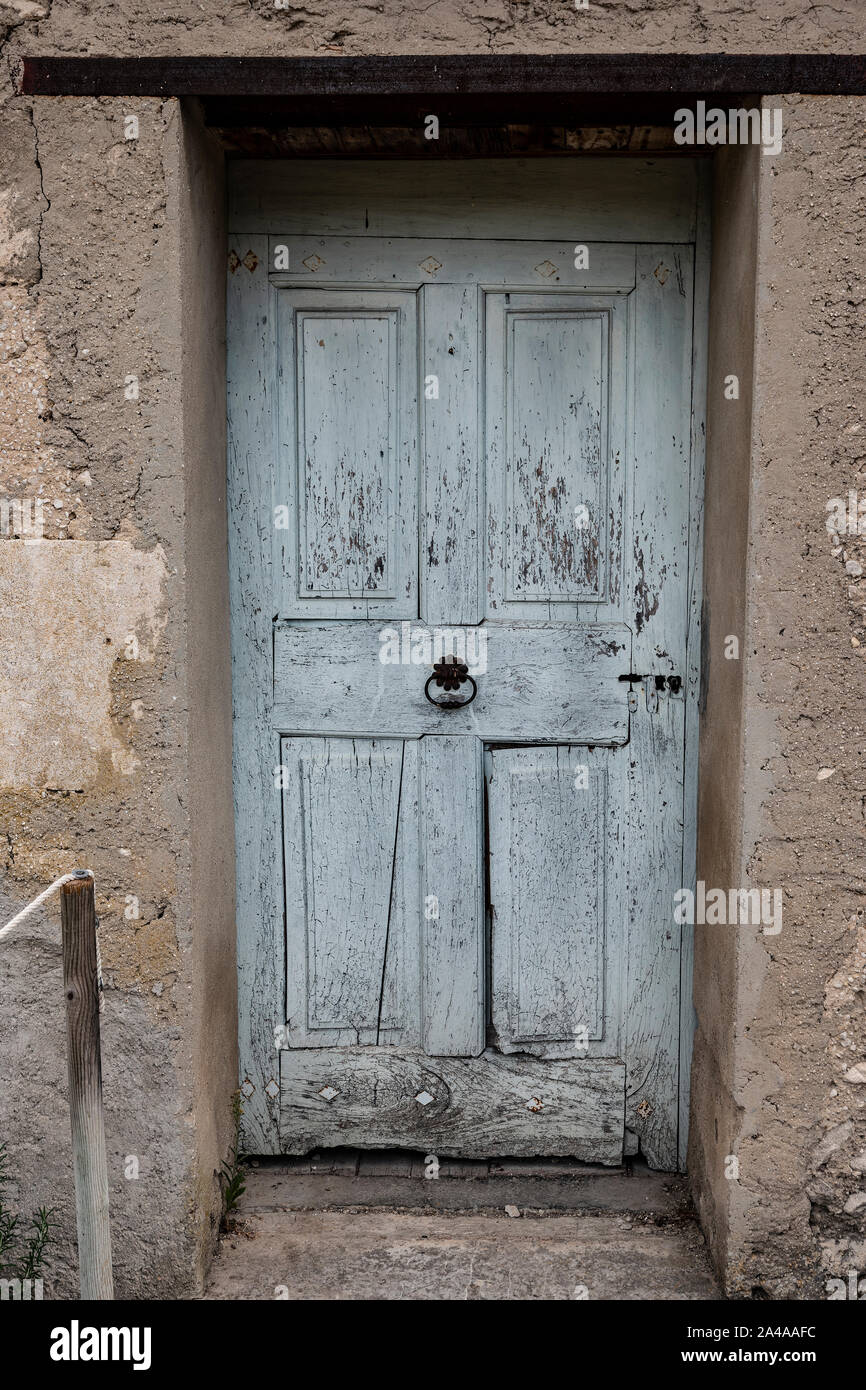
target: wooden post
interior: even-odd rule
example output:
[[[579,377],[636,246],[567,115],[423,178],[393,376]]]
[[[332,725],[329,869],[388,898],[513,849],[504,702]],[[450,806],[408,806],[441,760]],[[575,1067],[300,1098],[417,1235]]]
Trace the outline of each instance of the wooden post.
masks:
[[[61,909],[64,990],[67,1004],[67,1042],[69,1088],[80,1276],[81,1300],[113,1300],[107,1165],[103,1115],[99,1017],[99,1001],[94,882],[92,876],[82,871],[62,886]]]

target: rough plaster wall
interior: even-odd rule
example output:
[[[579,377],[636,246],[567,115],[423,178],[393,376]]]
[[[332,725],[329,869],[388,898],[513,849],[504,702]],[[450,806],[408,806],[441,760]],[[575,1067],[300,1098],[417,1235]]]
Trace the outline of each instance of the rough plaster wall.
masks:
[[[186,582],[188,607],[186,676],[190,714],[188,784],[192,916],[190,936],[194,1034],[188,1039],[194,1087],[194,1126],[198,1155],[195,1208],[199,1272],[202,1276],[212,1250],[220,1204],[215,1177],[234,1137],[227,1102],[237,1085],[237,989],[228,568],[227,564],[225,317],[226,268],[224,154],[190,110],[183,119],[178,178],[169,180],[169,208],[177,206],[181,260],[182,365],[184,436]]]
[[[713,887],[740,883],[742,745],[743,661],[725,659],[726,637],[737,634],[743,646],[747,527],[752,448],[752,386],[754,358],[758,192],[762,156],[757,147],[720,150],[713,163],[712,261],[709,320],[704,552],[703,670],[698,823],[698,876]],[[733,1022],[737,1001],[738,931],[697,925],[695,929],[694,999],[697,1021],[693,1048],[688,1165],[697,1206],[717,1267],[722,1268],[727,1244],[730,1186],[725,1176],[726,1155],[733,1153],[740,1117],[734,1096]],[[726,400],[724,382],[731,373],[739,379],[739,399]]]
[[[228,1018],[230,946],[224,921],[208,979],[194,977],[209,956],[192,905],[225,838],[218,808],[196,845],[190,822],[221,794],[220,765],[195,727],[192,678],[207,675],[202,646],[189,638],[192,615],[213,623],[218,598],[194,611],[190,592],[218,575],[184,515],[191,497],[214,498],[186,427],[204,412],[184,390],[184,333],[207,297],[207,275],[183,306],[191,237],[178,233],[200,190],[188,185],[197,167],[212,201],[218,177],[168,101],[24,101],[13,92],[22,53],[382,53],[630,51],[859,51],[864,43],[861,0],[825,7],[773,0],[762,6],[611,0],[578,12],[564,0],[445,0],[433,6],[309,4],[278,12],[269,2],[93,5],[5,0],[0,9],[0,496],[46,498],[48,544],[70,539],[149,567],[131,618],[148,640],[145,661],[103,661],[79,708],[93,723],[96,767],[71,788],[19,756],[14,789],[3,794],[4,870],[0,913],[11,914],[55,874],[84,861],[97,872],[107,990],[104,1024],[108,1133],[119,1293],[182,1292],[205,1256],[215,1193],[210,1159],[225,1147],[226,1126],[214,1099],[230,1068],[230,1046],[217,1046],[211,1072],[203,1009]],[[856,706],[861,612],[844,554],[833,557],[823,527],[823,503],[857,482],[856,404],[859,291],[846,289],[863,215],[852,179],[859,169],[857,102],[809,102],[792,109],[785,155],[761,165],[764,203],[773,192],[775,215],[765,226],[760,277],[767,282],[758,369],[758,483],[753,500],[751,618],[745,729],[746,816],[752,880],[791,888],[782,942],[759,939],[743,954],[736,1051],[706,1049],[708,1088],[723,1076],[742,1120],[740,1185],[707,1182],[704,1218],[724,1241],[731,1198],[732,1289],[815,1290],[819,1262],[866,1264],[847,1205],[864,1184],[861,1092],[844,1074],[864,1053],[856,916],[862,815]],[[54,1292],[74,1289],[57,916],[43,912],[0,952],[4,1104],[0,1133],[11,1136],[25,1209],[51,1199],[63,1207],[66,1267]],[[98,636],[106,625],[88,578],[80,586],[82,625]],[[143,131],[134,149],[121,139],[121,117],[133,108]],[[123,402],[122,379],[135,370],[146,384],[139,402]],[[26,675],[33,658],[7,642],[3,660]],[[59,734],[56,713],[43,701],[46,746]],[[122,1158],[139,1155],[142,1178],[123,1180]],[[126,893],[140,897],[141,919],[123,918]],[[117,747],[139,760],[131,773],[116,764]],[[186,493],[185,459],[205,491]],[[811,775],[819,762],[838,769],[819,785]],[[31,625],[25,611],[16,630],[22,645]],[[218,864],[217,888],[232,876],[226,862]]]
[[[362,54],[589,51],[758,52],[783,51],[860,51],[863,21],[861,0],[838,0],[832,5],[805,5],[802,0],[765,0],[758,9],[744,0],[594,0],[586,10],[576,10],[572,0],[438,0],[418,6],[395,0],[360,5],[351,0],[307,0],[278,11],[271,0],[219,0],[205,5],[196,0],[179,0],[168,9],[158,0],[84,6],[77,0],[53,0],[49,23],[40,26],[41,48],[67,53],[137,54],[146,35],[148,54],[202,54],[329,53]],[[25,0],[6,0],[19,11],[37,10]]]
[[[121,1296],[169,1295],[192,1289],[209,1252],[219,1203],[215,1171],[229,1144],[228,1099],[236,1080],[233,1039],[234,987],[227,653],[214,610],[225,620],[224,419],[221,334],[223,261],[218,242],[221,184],[196,151],[203,138],[182,130],[178,103],[137,100],[141,138],[124,142],[122,101],[20,102],[6,92],[0,111],[0,498],[45,498],[45,540],[0,540],[0,601],[15,618],[4,626],[1,759],[3,858],[0,919],[5,920],[57,874],[82,864],[95,870],[106,995],[103,1054],[116,1288]],[[26,1215],[42,1202],[59,1206],[63,1230],[48,1273],[51,1293],[67,1297],[77,1288],[57,901],[23,926],[0,952],[1,1137],[7,1140],[18,1181],[14,1204]],[[190,178],[212,191],[203,203],[212,225],[204,249],[196,235]],[[187,317],[212,339],[193,364],[194,333],[182,347]],[[133,372],[141,381],[138,401],[124,399],[124,377]],[[126,1178],[128,1156],[139,1162],[138,1179]],[[127,918],[128,894],[137,897],[139,916]],[[204,269],[196,272],[194,256],[205,249]]]
[[[866,562],[862,537],[829,538],[825,525],[827,500],[866,488],[862,397],[865,288],[863,103],[853,98],[766,98],[784,106],[786,133],[782,156],[761,163],[755,406],[746,626],[743,881],[785,889],[782,935],[762,938],[741,931],[734,1096],[742,1111],[739,1140],[740,1182],[731,1185],[728,1285],[736,1293],[757,1287],[781,1297],[820,1296],[827,1272],[866,1271],[866,940],[863,923],[865,782],[863,762],[864,655],[866,651],[866,584],[859,572]]]
[[[864,885],[863,654],[866,650],[862,537],[827,536],[826,502],[866,483],[860,391],[864,339],[862,101],[766,98],[785,107],[783,154],[770,160],[753,151],[729,151],[716,162],[709,383],[705,553],[707,702],[701,733],[699,874],[709,886],[764,886],[784,891],[784,925],[778,938],[747,927],[696,927],[695,999],[697,1011],[689,1166],[701,1218],[727,1291],[734,1296],[823,1297],[827,1278],[866,1272],[866,1074]],[[730,371],[740,375],[740,401],[725,402],[722,382]],[[740,661],[723,657],[727,634],[741,635]],[[739,1159],[739,1180],[725,1177],[729,1154]]]
[[[127,540],[97,542],[68,540],[62,547],[45,541],[7,539],[0,549],[0,612],[22,615],[14,657],[0,674],[3,722],[0,728],[0,788],[12,791],[28,788],[76,793],[112,770],[131,777],[141,761],[111,720],[111,677],[117,661],[134,642],[140,662],[151,663],[165,623],[159,615],[165,563],[161,547],[139,551]],[[100,640],[95,642],[91,618],[100,614]],[[53,726],[46,738],[46,711]]]

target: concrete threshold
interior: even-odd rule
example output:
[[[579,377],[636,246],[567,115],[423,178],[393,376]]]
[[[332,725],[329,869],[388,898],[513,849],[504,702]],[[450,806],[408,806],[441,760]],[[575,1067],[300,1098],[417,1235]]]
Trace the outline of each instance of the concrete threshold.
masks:
[[[423,1155],[360,1154],[356,1151],[335,1151],[298,1160],[260,1160],[249,1169],[246,1193],[231,1230],[222,1238],[205,1299],[380,1300],[714,1299],[720,1296],[681,1175],[657,1173],[638,1163],[611,1170],[554,1161],[505,1160],[474,1164],[440,1162],[439,1177],[424,1176]]]
[[[425,1175],[432,1169],[420,1154],[363,1153],[345,1150],[294,1160],[261,1160],[248,1172],[246,1200],[250,1211],[331,1210],[384,1207],[419,1212],[442,1210],[467,1212],[500,1211],[507,1205],[573,1212],[620,1212],[676,1220],[691,1212],[686,1183],[683,1175],[656,1172],[641,1164],[607,1168],[554,1160],[440,1161],[437,1177]]]

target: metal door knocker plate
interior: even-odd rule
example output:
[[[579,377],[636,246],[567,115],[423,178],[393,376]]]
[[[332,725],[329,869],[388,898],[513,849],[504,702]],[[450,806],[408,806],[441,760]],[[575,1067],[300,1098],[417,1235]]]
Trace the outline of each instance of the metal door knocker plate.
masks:
[[[425,682],[424,693],[430,703],[441,709],[457,709],[470,704],[477,694],[477,684],[469,674],[467,665],[452,655],[434,663],[433,672]],[[468,683],[471,687],[471,692],[466,699],[458,700],[437,700],[430,693],[430,687],[432,683],[447,692],[459,690],[462,685]]]

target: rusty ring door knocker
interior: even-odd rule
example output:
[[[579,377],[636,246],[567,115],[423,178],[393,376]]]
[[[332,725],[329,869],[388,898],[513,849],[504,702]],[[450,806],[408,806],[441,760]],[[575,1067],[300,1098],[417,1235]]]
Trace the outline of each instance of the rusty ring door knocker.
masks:
[[[477,684],[469,673],[467,665],[451,655],[434,664],[433,671],[425,683],[424,692],[429,702],[440,709],[456,709],[469,705],[477,694]],[[436,700],[430,693],[429,688],[432,682],[446,691],[458,690],[461,685],[468,682],[471,687],[471,692],[465,700]]]

